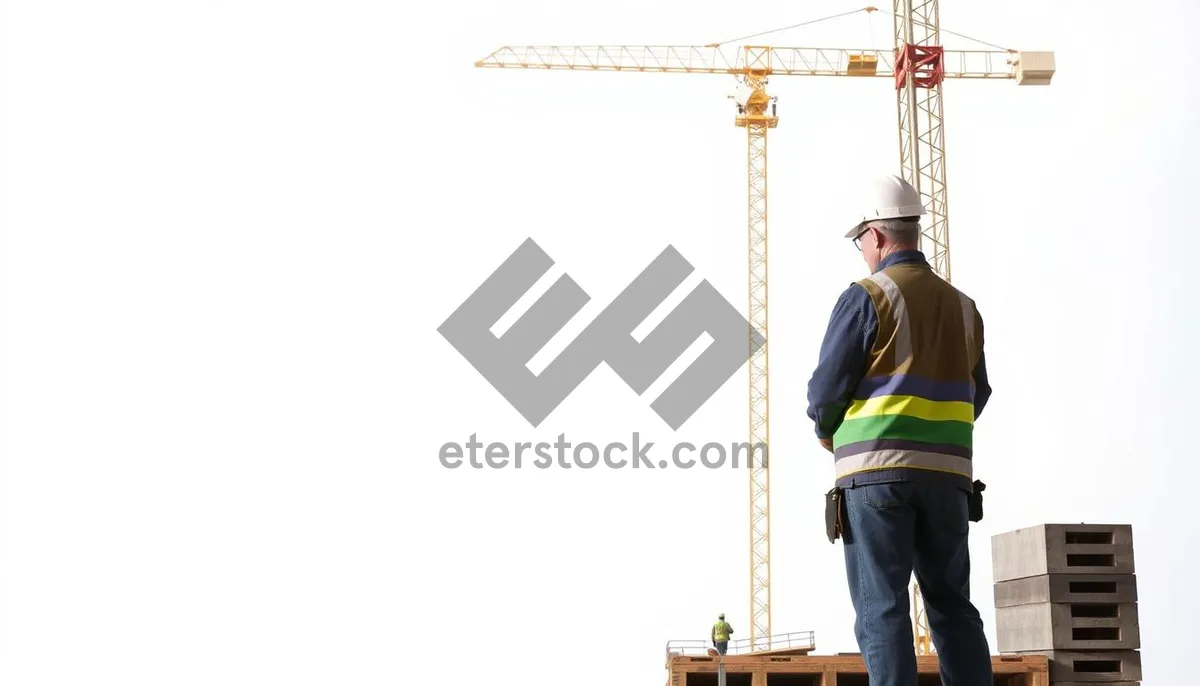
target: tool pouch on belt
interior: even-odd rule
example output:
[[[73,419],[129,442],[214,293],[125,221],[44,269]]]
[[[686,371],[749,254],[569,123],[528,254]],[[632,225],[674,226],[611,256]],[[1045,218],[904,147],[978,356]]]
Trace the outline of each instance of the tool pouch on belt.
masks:
[[[826,493],[825,514],[826,532],[830,543],[834,543],[840,537],[844,530],[844,521],[843,517],[844,507],[844,499],[842,489],[835,487]]]
[[[968,498],[969,521],[978,522],[982,520],[983,516],[983,498],[982,493],[986,488],[986,484],[978,480],[973,482],[973,491]]]

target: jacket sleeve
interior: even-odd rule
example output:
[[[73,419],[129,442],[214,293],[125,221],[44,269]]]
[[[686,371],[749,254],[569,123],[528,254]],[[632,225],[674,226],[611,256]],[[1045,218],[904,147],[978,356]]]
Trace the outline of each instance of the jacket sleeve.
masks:
[[[972,375],[976,384],[974,391],[974,407],[976,407],[976,419],[983,414],[983,409],[991,396],[991,385],[988,380],[988,363],[985,359],[983,345],[983,317],[976,308],[976,334],[979,338],[979,359]]]
[[[808,388],[808,416],[814,423],[817,436],[824,439],[832,436],[837,429],[859,383],[865,371],[867,358],[874,341],[878,326],[877,314],[866,290],[858,284],[852,284],[840,297],[835,305],[822,343],[818,364],[810,380]]]
[[[974,397],[974,413],[976,420],[980,417],[992,393],[988,378],[984,353],[981,351],[980,358],[973,372],[973,376],[975,384]]]

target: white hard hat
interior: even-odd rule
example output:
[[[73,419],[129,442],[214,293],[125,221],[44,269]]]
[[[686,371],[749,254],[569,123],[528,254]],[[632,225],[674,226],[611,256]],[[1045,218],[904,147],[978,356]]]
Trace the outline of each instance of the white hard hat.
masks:
[[[865,200],[866,206],[857,224],[846,233],[845,238],[855,238],[859,233],[864,222],[876,220],[921,216],[926,214],[919,192],[909,183],[896,175],[888,175],[877,178],[873,183]]]

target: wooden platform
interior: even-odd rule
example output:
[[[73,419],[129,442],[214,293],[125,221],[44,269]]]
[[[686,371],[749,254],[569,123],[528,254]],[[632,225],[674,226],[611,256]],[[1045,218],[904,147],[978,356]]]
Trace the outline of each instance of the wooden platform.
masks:
[[[726,669],[726,686],[868,686],[865,665],[860,655],[815,655],[793,656],[755,654],[751,655],[727,655],[720,659]],[[1049,686],[1049,659],[1041,655],[1006,655],[993,657],[994,685],[999,686]],[[717,686],[718,657],[670,654],[667,659],[668,686]],[[940,686],[937,656],[917,656],[920,686]]]

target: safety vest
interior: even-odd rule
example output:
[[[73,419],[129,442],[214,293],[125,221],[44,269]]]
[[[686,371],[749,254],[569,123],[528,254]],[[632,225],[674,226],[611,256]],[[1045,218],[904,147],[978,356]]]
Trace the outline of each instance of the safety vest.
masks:
[[[972,442],[974,418],[974,370],[982,352],[983,326],[973,301],[934,273],[926,263],[903,262],[888,267],[859,282],[868,293],[878,316],[878,328],[863,376],[833,438],[837,485],[844,488],[875,482],[922,479],[943,479],[971,490],[972,477]]]
[[[727,623],[723,621],[718,621],[713,628],[714,640],[719,641],[725,641],[729,640],[731,630],[731,626]]]

